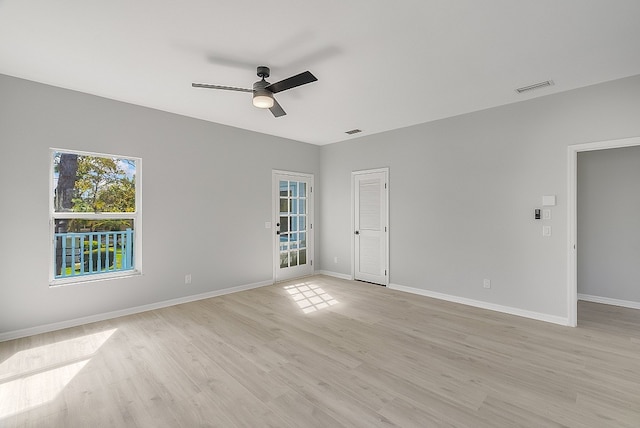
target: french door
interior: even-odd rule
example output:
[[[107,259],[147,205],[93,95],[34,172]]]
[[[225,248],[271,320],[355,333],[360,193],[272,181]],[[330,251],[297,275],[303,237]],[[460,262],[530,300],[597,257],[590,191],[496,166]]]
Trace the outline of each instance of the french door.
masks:
[[[278,171],[273,171],[274,217],[275,230],[274,243],[274,258],[275,280],[280,281],[310,275],[314,273],[313,260],[313,175]]]
[[[353,224],[354,228],[353,243],[354,254],[353,259],[354,279],[385,285],[389,285],[388,264],[389,257],[388,232],[388,168],[374,170],[352,172],[353,198]]]

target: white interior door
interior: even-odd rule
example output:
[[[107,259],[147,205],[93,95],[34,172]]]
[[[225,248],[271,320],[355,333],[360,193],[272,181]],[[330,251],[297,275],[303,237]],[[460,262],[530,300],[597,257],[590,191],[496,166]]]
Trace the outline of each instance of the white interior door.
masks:
[[[353,222],[354,226],[353,244],[354,252],[354,279],[385,285],[389,284],[388,277],[388,172],[387,168],[368,171],[353,172],[353,190],[354,200],[353,206],[354,218]]]
[[[312,275],[314,271],[313,260],[313,175],[282,172],[273,172],[274,214],[275,233],[274,246],[274,258],[275,280],[280,281],[303,276]]]

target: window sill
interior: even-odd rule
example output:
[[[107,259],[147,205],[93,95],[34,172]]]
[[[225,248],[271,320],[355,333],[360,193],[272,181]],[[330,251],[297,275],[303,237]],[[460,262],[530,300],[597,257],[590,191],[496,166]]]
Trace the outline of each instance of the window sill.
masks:
[[[91,283],[99,282],[130,277],[141,276],[141,272],[137,270],[127,270],[129,271],[99,274],[67,278],[55,279],[49,281],[49,286],[53,288],[62,286],[75,285],[85,285]]]

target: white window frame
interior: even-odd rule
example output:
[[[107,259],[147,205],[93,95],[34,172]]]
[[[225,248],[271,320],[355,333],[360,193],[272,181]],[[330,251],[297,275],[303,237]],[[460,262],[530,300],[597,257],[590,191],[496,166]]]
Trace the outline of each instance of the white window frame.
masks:
[[[50,252],[49,261],[49,286],[55,286],[86,283],[110,279],[134,276],[142,274],[142,159],[134,156],[91,152],[70,149],[56,148],[50,148],[49,159],[49,229]],[[76,154],[83,156],[90,156],[112,158],[121,158],[135,161],[136,168],[135,187],[135,211],[124,213],[103,212],[99,213],[91,212],[56,212],[54,198],[55,189],[54,176],[54,156],[56,152]],[[133,269],[125,271],[98,273],[73,277],[55,278],[55,253],[56,249],[55,234],[55,219],[84,219],[88,220],[111,219],[132,219],[134,226]]]

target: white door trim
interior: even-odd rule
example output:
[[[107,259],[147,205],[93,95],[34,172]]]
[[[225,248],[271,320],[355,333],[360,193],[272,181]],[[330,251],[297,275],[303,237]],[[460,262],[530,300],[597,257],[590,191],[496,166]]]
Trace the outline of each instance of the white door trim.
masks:
[[[386,199],[386,225],[387,230],[385,251],[386,255],[385,266],[386,264],[387,274],[385,278],[385,286],[388,286],[390,282],[390,262],[389,244],[390,240],[389,199],[390,180],[389,171],[389,167],[384,167],[373,169],[352,171],[351,182],[351,220],[350,224],[351,244],[351,280],[355,280],[355,237],[354,233],[355,229],[355,190],[356,176],[365,174],[378,173],[386,173],[387,188],[385,193]]]
[[[640,146],[640,137],[629,138],[573,145],[568,146],[568,193],[569,197],[568,218],[568,258],[569,262],[567,279],[568,325],[575,327],[577,324],[577,303],[578,299],[577,286],[577,226],[577,157],[579,152],[601,150],[636,146]]]
[[[271,225],[272,241],[272,281],[274,284],[277,280],[277,271],[279,263],[279,253],[276,249],[279,243],[279,237],[276,233],[277,228],[276,225],[279,220],[277,212],[278,208],[279,194],[278,186],[276,182],[278,176],[288,176],[294,178],[300,178],[307,179],[310,183],[309,195],[307,201],[307,210],[308,214],[307,219],[310,229],[307,235],[307,258],[310,262],[311,274],[315,273],[315,266],[313,265],[315,244],[314,213],[315,191],[313,191],[314,183],[314,174],[280,170],[273,169],[272,172],[272,217]]]

